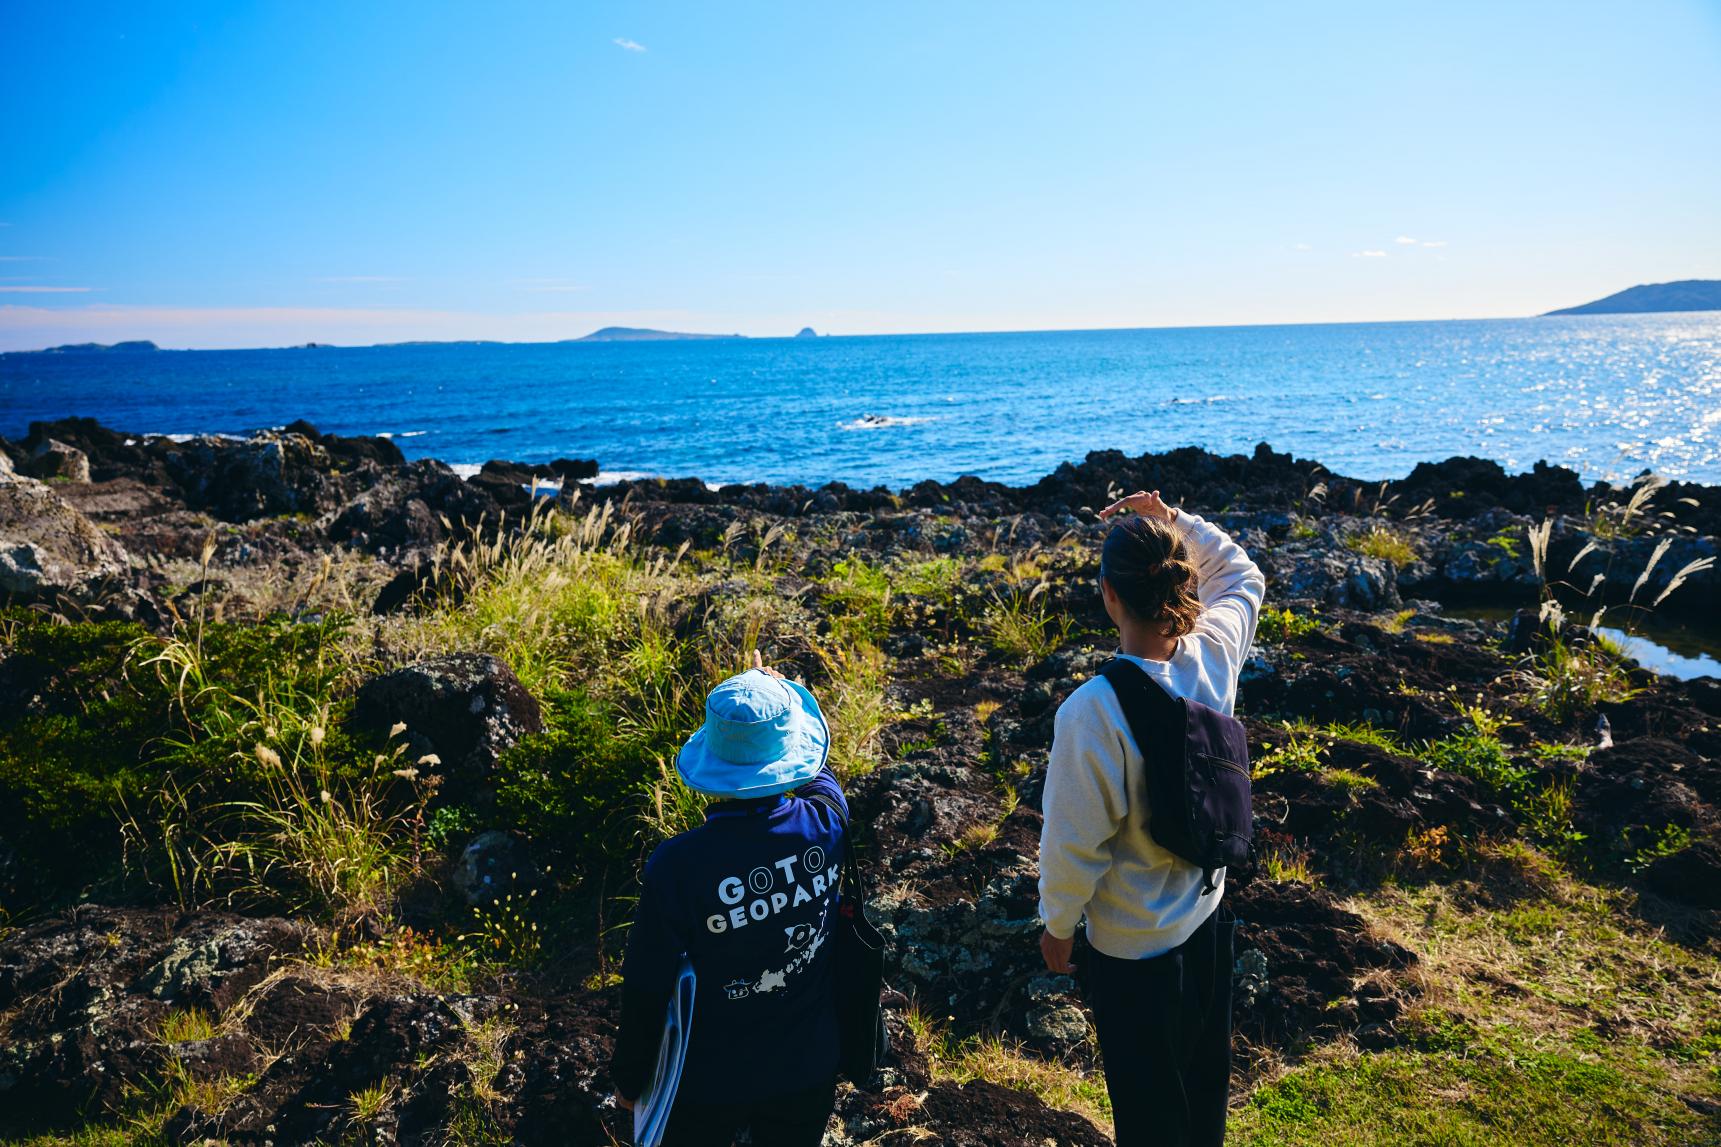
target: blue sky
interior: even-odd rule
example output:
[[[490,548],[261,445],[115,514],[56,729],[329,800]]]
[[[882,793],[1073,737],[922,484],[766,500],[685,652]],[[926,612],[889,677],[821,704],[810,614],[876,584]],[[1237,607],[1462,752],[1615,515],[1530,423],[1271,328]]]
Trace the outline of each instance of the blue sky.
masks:
[[[1587,3],[868,4],[36,3],[6,0],[0,17],[0,349],[142,336],[176,347],[439,338],[561,339],[612,323],[774,335],[808,325],[840,333],[1373,320],[1520,315],[1583,301],[1636,283],[1721,274],[1721,3],[1681,0]]]

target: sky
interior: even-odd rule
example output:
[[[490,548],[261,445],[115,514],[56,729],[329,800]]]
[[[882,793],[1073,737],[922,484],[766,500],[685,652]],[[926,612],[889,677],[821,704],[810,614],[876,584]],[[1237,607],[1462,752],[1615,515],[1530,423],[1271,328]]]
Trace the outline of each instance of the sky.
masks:
[[[615,324],[756,335],[1127,327],[1518,316],[1582,302],[1638,283],[1721,276],[1721,1],[1397,3],[743,3],[170,3],[0,2],[0,350],[139,337],[182,348],[476,338],[550,341]]]

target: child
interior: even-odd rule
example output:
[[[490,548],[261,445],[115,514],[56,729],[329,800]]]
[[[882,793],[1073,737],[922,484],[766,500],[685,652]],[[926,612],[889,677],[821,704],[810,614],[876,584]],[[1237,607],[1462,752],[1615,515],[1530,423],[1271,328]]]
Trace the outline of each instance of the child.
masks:
[[[704,823],[659,845],[648,861],[624,967],[623,1009],[611,1069],[621,1106],[631,1109],[652,1075],[672,985],[685,952],[697,978],[689,1049],[664,1141],[666,1146],[729,1145],[744,1127],[757,1147],[812,1147],[821,1141],[834,1101],[838,1048],[830,947],[848,806],[826,759],[831,735],[811,692],[765,667],[756,651],[753,669],[722,682],[708,697],[705,723],[678,753],[677,770],[687,786],[716,799]]]

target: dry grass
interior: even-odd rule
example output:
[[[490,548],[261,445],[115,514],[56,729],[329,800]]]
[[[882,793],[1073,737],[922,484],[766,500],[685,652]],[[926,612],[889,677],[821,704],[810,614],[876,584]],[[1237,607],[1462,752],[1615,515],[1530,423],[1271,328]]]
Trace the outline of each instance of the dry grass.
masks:
[[[919,1047],[927,1054],[934,1078],[962,1084],[979,1078],[1034,1095],[1051,1107],[1075,1112],[1111,1133],[1111,1106],[1103,1078],[1097,1070],[1084,1071],[1033,1056],[995,1037],[973,1037],[957,1041],[916,1008],[907,1014],[908,1026]]]

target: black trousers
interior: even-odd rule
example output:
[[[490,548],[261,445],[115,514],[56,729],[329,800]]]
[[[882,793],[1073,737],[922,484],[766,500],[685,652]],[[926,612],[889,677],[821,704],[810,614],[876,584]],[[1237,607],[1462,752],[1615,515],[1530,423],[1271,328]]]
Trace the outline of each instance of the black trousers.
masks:
[[[1081,980],[1093,1013],[1119,1147],[1216,1147],[1223,1142],[1229,1089],[1234,916],[1222,905],[1182,945],[1162,955],[1138,960],[1115,959],[1088,948],[1079,955]]]
[[[665,1147],[730,1147],[740,1129],[749,1128],[753,1147],[819,1147],[834,1105],[835,1079],[819,1086],[759,1101],[717,1104],[675,1103],[663,1142]]]

